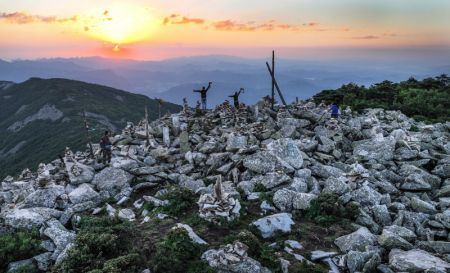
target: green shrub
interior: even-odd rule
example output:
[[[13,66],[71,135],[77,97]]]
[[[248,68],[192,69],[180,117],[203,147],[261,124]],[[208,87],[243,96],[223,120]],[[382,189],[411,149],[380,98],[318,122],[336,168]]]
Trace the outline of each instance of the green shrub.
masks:
[[[74,247],[69,251],[68,256],[63,262],[53,268],[51,272],[58,273],[130,273],[135,272],[142,268],[139,256],[134,249],[133,234],[133,230],[131,224],[127,222],[123,222],[116,218],[102,217],[86,216],[81,219]]]
[[[158,273],[170,272],[175,273],[184,273],[192,262],[199,261],[202,254],[206,249],[205,246],[194,243],[190,238],[186,230],[179,228],[172,230],[156,244],[155,263],[154,270]]]
[[[39,254],[41,250],[40,243],[41,243],[40,236],[38,229],[33,229],[31,230],[22,230],[9,234],[0,236],[0,271],[5,269],[9,263],[20,260],[27,259]]]
[[[415,125],[411,125],[411,127],[410,127],[409,131],[414,132],[418,132],[421,130]]]
[[[169,201],[168,205],[157,208],[162,212],[168,214],[172,216],[179,216],[185,214],[190,210],[195,208],[198,198],[193,191],[183,187],[173,187],[165,194],[160,198]]]
[[[270,190],[267,188],[262,184],[261,183],[257,183],[254,187],[253,193],[254,192],[266,192]]]
[[[339,222],[343,219],[355,219],[359,214],[359,209],[354,203],[350,203],[346,206],[343,205],[338,195],[330,193],[321,193],[317,198],[311,201],[309,209],[306,212],[306,218],[310,219],[318,224],[325,226],[329,226],[335,223]]]
[[[187,273],[215,273],[216,271],[211,268],[206,261],[193,261],[189,266]]]
[[[324,266],[316,264],[309,264],[308,262],[304,261],[296,263],[295,263],[290,266],[289,269],[289,273],[326,273],[329,271]]]

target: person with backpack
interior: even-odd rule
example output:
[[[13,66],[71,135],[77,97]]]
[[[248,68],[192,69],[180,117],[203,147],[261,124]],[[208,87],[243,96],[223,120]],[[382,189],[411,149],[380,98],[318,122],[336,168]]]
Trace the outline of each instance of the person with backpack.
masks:
[[[109,138],[110,136],[110,135],[109,131],[105,131],[104,136],[101,138],[100,145],[101,150],[102,154],[102,158],[103,164],[108,164],[111,162],[112,154],[112,145]]]
[[[338,107],[337,103],[333,103],[330,107],[329,111],[331,112],[331,118],[333,118],[337,119],[339,115],[339,105]]]
[[[201,94],[201,96],[202,110],[206,110],[207,106],[206,107],[207,99],[207,93],[211,86],[212,82],[209,82],[208,86],[206,89],[204,85],[201,90],[193,90],[193,92],[196,92]]]

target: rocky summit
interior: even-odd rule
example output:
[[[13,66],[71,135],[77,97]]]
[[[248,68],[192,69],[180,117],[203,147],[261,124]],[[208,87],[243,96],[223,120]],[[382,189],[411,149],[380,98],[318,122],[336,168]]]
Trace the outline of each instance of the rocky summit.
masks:
[[[91,215],[110,217],[131,225],[137,230],[149,230],[142,238],[170,238],[181,231],[201,253],[197,259],[211,271],[188,271],[193,272],[382,272],[450,272],[450,122],[429,125],[414,121],[400,112],[380,109],[367,109],[359,113],[346,108],[338,119],[329,119],[326,106],[307,101],[271,108],[268,100],[263,99],[255,105],[233,108],[226,102],[206,112],[184,108],[182,112],[165,116],[147,125],[144,120],[138,124],[129,123],[123,131],[113,137],[112,162],[106,165],[91,157],[88,152],[73,152],[67,148],[64,157],[47,164],[40,164],[36,173],[25,169],[18,178],[9,176],[2,181],[0,190],[1,218],[1,234],[10,234],[15,230],[39,229],[40,251],[36,256],[8,262],[7,269],[11,271],[25,265],[41,271],[49,271],[62,264],[67,268],[71,263],[65,263],[86,240],[86,234],[79,229],[84,217]],[[149,259],[156,264],[140,263],[135,272],[163,272],[161,268],[171,268],[170,262]],[[194,199],[180,198],[174,202],[171,193],[179,189],[193,193]],[[161,255],[164,244],[160,242],[156,244],[156,255]],[[106,262],[104,268],[94,272],[122,272],[108,271]],[[180,272],[175,265],[166,272]],[[187,221],[187,216],[196,217],[197,221]],[[78,263],[88,258],[80,255]]]

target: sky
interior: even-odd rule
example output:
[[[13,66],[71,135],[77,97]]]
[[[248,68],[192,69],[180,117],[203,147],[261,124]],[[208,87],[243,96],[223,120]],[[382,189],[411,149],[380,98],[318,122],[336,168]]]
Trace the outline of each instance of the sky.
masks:
[[[337,57],[345,51],[347,55],[356,52],[368,55],[378,52],[398,52],[404,50],[420,49],[423,54],[450,49],[450,0],[201,0],[132,0],[128,1],[88,0],[0,0],[0,58],[8,60],[65,57],[99,56],[148,60],[185,56],[219,54],[256,58],[267,55],[271,48],[280,51],[287,57],[297,58],[308,57]]]

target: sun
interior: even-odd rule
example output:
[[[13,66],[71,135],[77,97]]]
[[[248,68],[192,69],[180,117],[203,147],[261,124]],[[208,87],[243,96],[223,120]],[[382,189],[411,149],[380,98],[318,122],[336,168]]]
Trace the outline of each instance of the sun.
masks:
[[[119,51],[119,46],[125,44],[130,44],[150,39],[156,30],[158,24],[156,18],[151,14],[149,10],[144,7],[135,6],[125,3],[117,3],[109,8],[97,13],[96,17],[91,17],[90,26],[87,27],[89,35],[104,42],[111,43],[114,47],[114,51]]]

